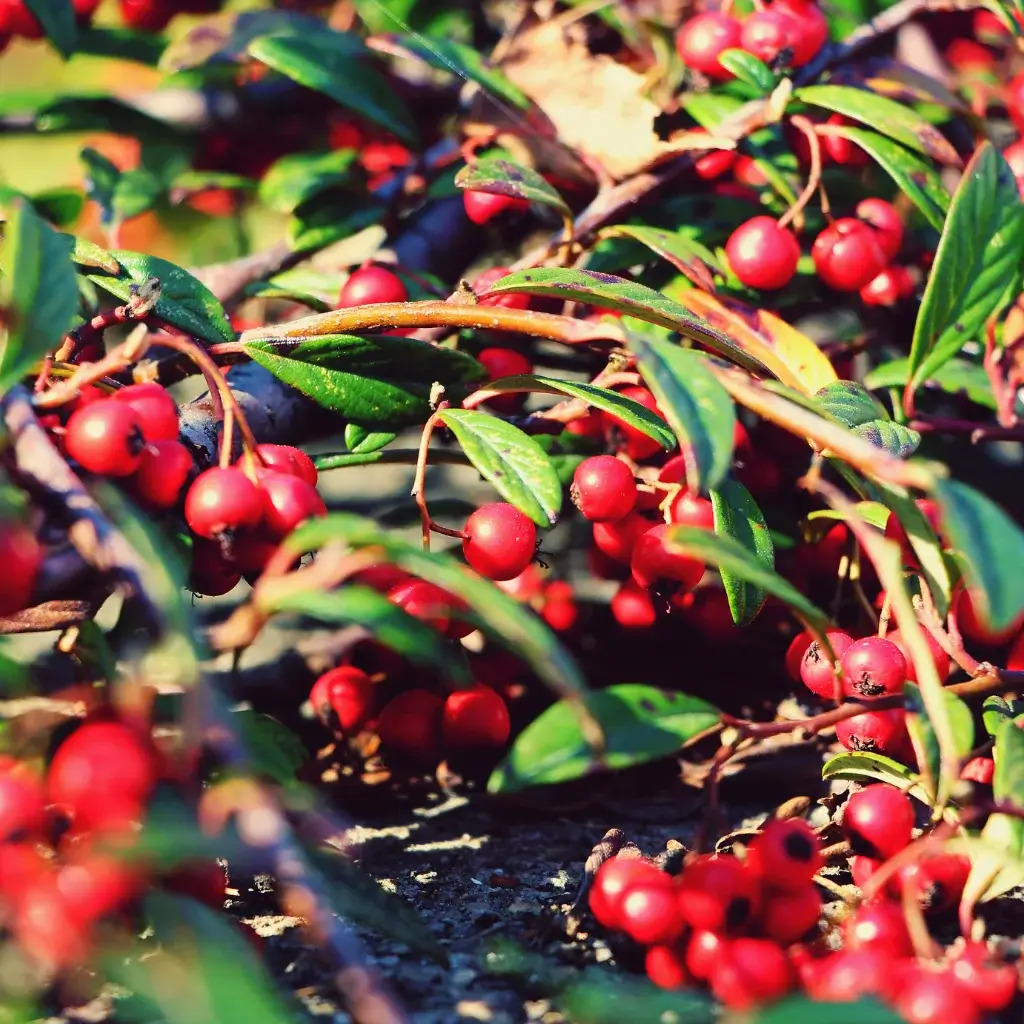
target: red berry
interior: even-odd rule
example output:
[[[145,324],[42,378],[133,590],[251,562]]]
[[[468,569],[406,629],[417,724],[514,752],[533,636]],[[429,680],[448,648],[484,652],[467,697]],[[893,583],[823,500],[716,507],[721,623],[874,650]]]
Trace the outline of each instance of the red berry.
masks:
[[[885,535],[886,539],[893,540],[900,544],[903,554],[904,565],[909,568],[915,568],[919,565],[916,556],[913,552],[909,539],[903,526],[895,514],[891,513],[886,520]],[[924,516],[935,535],[942,541],[941,518],[941,511],[935,502],[929,499],[918,499],[914,502],[918,509]]]
[[[959,592],[954,606],[957,626],[962,635],[975,643],[996,646],[1009,642],[1016,634],[1021,625],[1020,620],[1001,630],[995,630],[990,627],[981,611],[985,604],[978,592],[965,587]]]
[[[485,225],[497,217],[509,213],[522,213],[529,209],[529,202],[523,198],[480,191],[467,190],[463,192],[463,202],[466,215],[475,225]]]
[[[636,885],[657,885],[664,873],[648,861],[637,858],[613,857],[601,865],[595,877],[589,896],[589,906],[596,919],[607,928],[616,930],[621,928],[621,908],[626,895]]]
[[[543,618],[550,628],[558,632],[564,632],[570,630],[576,623],[578,616],[578,609],[571,584],[566,581],[557,580],[552,582],[545,588],[541,613]]]
[[[0,6],[0,31],[7,35],[29,39],[35,39],[42,38],[43,33],[42,27],[24,0],[5,0]]]
[[[442,717],[442,731],[445,748],[450,751],[460,751],[503,747],[510,735],[511,724],[507,706],[501,696],[492,689],[483,685],[477,685],[468,689],[452,692],[445,700]]]
[[[647,951],[645,957],[645,970],[652,983],[663,989],[674,990],[685,988],[689,982],[689,976],[685,968],[683,948],[675,945],[653,945]]]
[[[134,898],[141,890],[144,880],[138,869],[133,870],[126,862],[110,856],[87,854],[64,863],[58,870],[54,880],[69,919],[77,924],[88,925],[116,910]]]
[[[868,154],[855,143],[846,138],[836,135],[824,135],[821,140],[823,155],[826,155],[837,164],[853,168],[865,166],[869,160]],[[846,126],[852,124],[847,118],[840,114],[831,114],[825,123],[830,126]]]
[[[1013,143],[1003,150],[1003,157],[1007,162],[1016,181],[1019,193],[1024,197],[1024,138]]]
[[[444,634],[449,628],[451,620],[451,598],[443,589],[429,582],[413,578],[398,583],[388,591],[388,599],[410,615],[430,625],[438,632]]]
[[[898,904],[886,901],[863,904],[844,924],[843,932],[846,948],[850,950],[872,949],[896,959],[913,955],[913,948],[902,909]]]
[[[785,658],[785,664],[787,672],[793,682],[801,682],[801,667],[805,654],[814,641],[813,635],[808,630],[803,630],[795,636],[788,646]],[[829,685],[833,685],[829,678]]]
[[[794,51],[791,63],[795,67],[800,67],[810,62],[818,53],[828,40],[829,34],[829,25],[825,16],[816,4],[797,0],[776,0],[772,10],[789,15],[796,22],[797,30],[793,43]]]
[[[728,940],[722,935],[716,932],[704,929],[696,929],[691,933],[687,942],[685,964],[686,968],[695,979],[703,981],[709,980],[722,954]]]
[[[728,943],[711,977],[711,984],[714,995],[729,1008],[743,1010],[778,1000],[788,991],[792,983],[792,969],[785,954],[776,943],[768,939],[744,937],[732,940]]]
[[[510,292],[496,295],[478,298],[478,305],[493,307],[501,307],[524,310],[529,308],[532,298],[528,293],[518,292]],[[511,268],[506,266],[497,266],[488,269],[479,274],[473,282],[473,290],[479,296],[486,292],[497,282],[512,272]]]
[[[140,31],[153,33],[162,31],[170,21],[176,12],[174,6],[166,3],[161,0],[119,0],[121,17],[126,26]]]
[[[23,894],[50,873],[50,864],[33,842],[10,842],[0,842],[0,906],[16,904]]]
[[[876,858],[864,855],[852,855],[849,860],[849,866],[854,885],[863,890],[869,880],[885,862]],[[890,892],[887,886],[886,891]]]
[[[984,1011],[995,1012],[1005,1009],[1013,1000],[1018,990],[1018,972],[1014,966],[996,960],[984,942],[967,942],[952,963],[950,973],[962,990]]]
[[[45,825],[45,800],[42,784],[28,766],[10,758],[0,757],[0,844],[26,839],[36,839],[42,832]]]
[[[859,202],[856,207],[856,214],[858,218],[874,229],[878,242],[886,261],[890,261],[896,257],[902,246],[904,227],[902,219],[893,205],[885,200],[875,197],[869,197]]]
[[[179,431],[178,408],[174,400],[162,386],[156,383],[133,384],[112,394],[112,400],[125,403],[136,412],[144,438],[148,442],[177,440]]]
[[[915,861],[900,870],[897,875],[898,887],[904,892],[909,891],[918,902],[925,913],[938,914],[949,910],[959,904],[971,869],[970,860],[966,856],[948,853],[939,853]]]
[[[719,178],[730,170],[736,162],[737,154],[734,149],[716,149],[708,151],[705,155],[697,157],[694,162],[694,171],[701,180],[709,181]],[[706,129],[698,128],[693,130],[693,134],[709,135]]]
[[[848,217],[838,219],[820,233],[814,241],[811,254],[818,276],[826,285],[840,291],[857,291],[878,275],[887,263],[876,233],[863,221]]]
[[[769,885],[780,890],[804,890],[808,882],[820,869],[823,863],[818,838],[807,823],[799,819],[770,820],[748,847],[746,864]]]
[[[523,354],[513,349],[498,347],[490,347],[482,350],[477,357],[487,372],[489,381],[494,381],[502,378],[534,373],[534,367],[531,361]],[[503,415],[512,415],[521,408],[528,395],[524,392],[510,392],[498,395],[488,400],[488,405],[497,412]]]
[[[657,619],[656,609],[648,591],[630,578],[622,583],[610,601],[610,610],[616,622],[625,629],[647,629],[654,625]]]
[[[855,700],[869,700],[902,692],[907,672],[906,661],[899,647],[888,640],[873,635],[853,642],[844,653],[841,660],[844,693]]]
[[[908,736],[906,727],[905,712],[900,709],[866,712],[838,723],[836,727],[837,739],[846,749],[856,751],[871,751],[897,759],[904,750]]]
[[[673,595],[672,600],[673,609],[677,607],[691,627],[699,632],[711,644],[726,644],[736,636],[738,629],[733,619],[725,590],[710,584],[688,593]]]
[[[292,446],[266,443],[257,445],[256,452],[262,465],[276,472],[289,474],[299,477],[315,487],[318,480],[318,472],[312,459],[302,450]],[[242,460],[235,464],[240,465]]]
[[[11,615],[30,606],[39,569],[43,561],[44,551],[33,532],[26,526],[18,522],[9,521],[0,524],[0,564],[6,566],[0,586],[0,615]]]
[[[1024,71],[1014,76],[1006,86],[1006,97],[1007,111],[1012,121],[1019,131],[1024,131]]]
[[[76,828],[80,830],[122,825],[138,818],[155,780],[155,765],[151,752],[132,729],[115,721],[84,724],[68,737],[56,751],[47,773],[47,788],[50,801],[67,809],[72,815]]]
[[[836,667],[829,659],[827,653],[819,641],[814,640],[805,650],[800,666],[800,678],[809,689],[817,695],[827,699],[834,699],[837,694],[837,684]],[[838,661],[854,642],[852,637],[840,630],[827,630],[826,636]]]
[[[681,59],[689,67],[713,79],[723,80],[733,77],[719,62],[719,56],[724,50],[741,47],[741,26],[738,20],[731,16],[711,11],[689,18],[676,33],[676,48]]]
[[[892,306],[914,294],[915,287],[914,280],[907,268],[902,266],[890,266],[885,268],[875,277],[860,289],[860,298],[867,306]]]
[[[699,858],[688,865],[682,876],[679,891],[680,908],[684,921],[692,927],[715,932],[740,931],[757,915],[761,897],[760,882],[756,874],[733,857],[716,855]]]
[[[650,588],[668,582],[677,592],[693,590],[704,574],[705,565],[697,559],[673,550],[666,537],[671,528],[668,524],[659,524],[646,531],[637,540],[632,553],[630,565],[633,578],[641,586]]]
[[[980,1008],[973,998],[959,985],[951,973],[937,971],[918,965],[901,972],[899,985],[894,995],[894,1007],[908,1024],[980,1024],[982,1016]]]
[[[570,493],[573,501],[585,518],[598,522],[620,520],[634,509],[637,498],[637,490],[633,471],[623,462],[611,455],[599,455],[584,460],[576,469]]]
[[[355,270],[349,277],[341,291],[339,299],[339,308],[350,308],[369,304],[405,302],[408,298],[407,289],[400,277],[382,266],[368,265]]]
[[[192,558],[189,580],[189,588],[197,594],[208,596],[221,596],[231,591],[241,581],[241,575],[236,564],[225,558],[220,544],[197,538],[193,545]]]
[[[949,676],[952,665],[950,657],[942,648],[929,632],[924,631],[926,640],[928,644],[939,680],[943,681]],[[902,637],[901,631],[895,630],[887,634],[886,638],[900,649],[904,656],[907,668],[907,682],[917,682],[917,670],[910,652]]]
[[[373,707],[374,689],[370,676],[355,666],[344,665],[328,671],[317,679],[310,691],[309,700],[316,714],[325,721],[333,713],[343,733],[356,733],[368,719]]]
[[[620,520],[609,522],[598,522],[593,525],[593,537],[594,545],[600,553],[617,563],[629,563],[637,542],[651,527],[651,522],[634,512]]]
[[[464,527],[463,552],[469,565],[483,576],[492,580],[509,580],[519,575],[533,560],[537,545],[536,528],[531,520],[510,503],[494,502],[480,507],[469,516]]]
[[[423,689],[411,689],[400,694],[387,703],[380,714],[377,729],[384,751],[402,761],[423,769],[433,769],[440,760],[441,734],[441,723],[444,703],[439,696]]]
[[[160,510],[175,507],[193,470],[193,460],[187,448],[176,440],[166,440],[146,443],[135,479],[135,485],[140,498]]]
[[[761,910],[761,929],[766,937],[783,946],[787,946],[803,939],[816,930],[821,913],[822,901],[815,883],[805,881],[798,887],[792,887],[786,890],[772,888],[765,894]]]
[[[850,795],[845,807],[842,822],[843,831],[854,852],[881,860],[887,860],[908,845],[911,839],[915,816],[911,798],[901,791],[888,784],[873,784]]]
[[[669,512],[670,518],[673,524],[696,527],[714,532],[715,525],[713,504],[708,499],[696,496],[687,491],[681,491],[670,505]]]
[[[204,538],[213,539],[223,534],[253,528],[259,524],[264,514],[265,502],[263,494],[241,469],[212,467],[200,473],[187,492],[185,503],[185,518],[193,532]]]
[[[265,470],[260,476],[260,487],[263,497],[263,516],[260,528],[267,533],[268,537],[277,540],[281,540],[309,518],[327,515],[327,508],[316,488],[298,476]]]
[[[989,757],[976,757],[971,759],[966,763],[961,771],[960,778],[966,781],[974,782],[980,785],[991,786],[994,775],[994,760]]]
[[[621,447],[627,456],[635,461],[648,459],[662,450],[660,443],[630,424],[609,413],[601,412],[606,432],[613,444]],[[640,404],[663,420],[665,417],[652,393],[647,388],[640,386],[629,386],[619,390],[619,394]]]
[[[791,64],[800,32],[800,27],[795,19],[786,12],[773,7],[754,12],[742,22],[741,47],[769,65],[777,60],[783,52],[787,51],[787,63]]]
[[[655,885],[650,882],[635,884],[626,892],[619,909],[620,928],[634,940],[644,945],[658,945],[674,942],[681,934],[684,926],[672,877],[659,871],[660,878]]]
[[[726,244],[725,250],[730,267],[740,281],[749,287],[764,290],[775,290],[785,287],[792,279],[796,271],[800,255],[800,246],[792,232],[779,226],[772,217],[761,215],[746,221],[733,231]]]
[[[808,995],[820,1002],[853,1002],[864,996],[884,993],[888,987],[893,965],[892,961],[886,953],[870,948],[854,950],[843,950],[817,961],[812,962],[814,966],[802,976]]]
[[[64,441],[66,453],[89,472],[116,477],[128,476],[135,472],[141,460],[144,440],[139,417],[129,405],[110,399],[104,399],[77,408],[68,421]]]

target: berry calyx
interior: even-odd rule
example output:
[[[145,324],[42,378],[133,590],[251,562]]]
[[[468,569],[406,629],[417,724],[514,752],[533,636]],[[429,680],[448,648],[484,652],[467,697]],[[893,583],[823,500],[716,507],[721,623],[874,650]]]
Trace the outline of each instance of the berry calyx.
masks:
[[[408,298],[408,293],[405,285],[398,275],[382,266],[368,265],[355,270],[350,276],[342,288],[339,299],[339,308],[348,308],[370,304],[405,302]]]
[[[758,876],[733,857],[715,855],[699,858],[688,865],[681,878],[679,889],[680,911],[685,922],[692,927],[718,933],[741,931],[756,915],[760,906],[761,890]]]
[[[856,751],[871,751],[898,759],[903,752],[908,738],[905,712],[900,709],[872,711],[861,714],[837,723],[836,730],[837,739],[846,749]]]
[[[742,29],[739,21],[734,17],[716,12],[705,12],[689,19],[677,32],[675,41],[678,54],[687,66],[713,79],[724,80],[731,78],[732,74],[719,63],[719,55],[727,49],[738,48],[741,44]]]
[[[384,752],[401,762],[423,769],[432,769],[439,763],[441,752],[441,725],[444,703],[438,695],[422,689],[410,689],[396,696],[385,705],[380,714],[377,729]]]
[[[904,227],[902,219],[893,205],[885,200],[875,197],[870,197],[858,202],[855,212],[858,218],[874,229],[879,245],[886,261],[891,261],[897,256],[902,246]]]
[[[149,504],[160,509],[168,509],[176,506],[194,468],[193,460],[187,448],[176,440],[163,440],[146,443],[134,481],[135,487],[140,497]]]
[[[327,508],[315,487],[300,477],[284,473],[265,471],[260,476],[260,488],[263,498],[263,510],[261,529],[270,539],[281,540],[309,518],[327,515]]]
[[[843,631],[829,630],[825,633],[837,661],[835,664],[829,658],[826,650],[818,640],[812,641],[805,650],[800,663],[799,674],[805,686],[819,696],[828,699],[834,699],[837,695],[837,684],[836,667],[845,653],[853,643],[853,638]]]
[[[533,561],[537,543],[536,528],[532,521],[512,504],[495,502],[480,507],[469,516],[464,527],[463,552],[469,565],[486,578],[497,581],[514,579]]]
[[[586,519],[596,522],[613,521],[621,519],[634,509],[637,499],[637,489],[633,471],[622,461],[610,455],[599,455],[584,460],[576,469],[570,493],[573,502]]]
[[[858,700],[868,700],[901,693],[907,674],[906,661],[900,648],[887,639],[871,636],[853,642],[844,653],[841,660],[844,692],[848,696]]]
[[[888,860],[910,843],[914,821],[914,811],[910,796],[887,784],[874,784],[852,793],[845,806],[842,822],[842,829],[854,852],[879,860]]]
[[[193,532],[200,537],[211,539],[257,526],[263,517],[265,502],[263,494],[241,469],[213,467],[199,474],[189,489],[185,502],[185,518]]]
[[[507,706],[501,696],[489,687],[479,684],[468,689],[451,693],[445,701],[442,716],[442,731],[444,747],[449,751],[467,751],[503,747],[511,734],[511,722]]]
[[[811,253],[818,276],[826,285],[840,291],[859,291],[881,272],[887,262],[875,231],[861,220],[847,217],[838,219],[820,233],[813,243]]]
[[[770,820],[748,847],[746,864],[768,884],[779,890],[802,890],[823,864],[818,838],[807,823],[799,819]]]
[[[358,731],[370,716],[373,705],[374,688],[370,677],[362,670],[354,666],[340,666],[321,675],[310,690],[309,700],[316,714],[323,720],[328,720],[332,714],[342,732],[350,734]]]
[[[741,282],[749,287],[761,290],[775,290],[785,287],[795,275],[800,255],[800,246],[792,232],[779,226],[773,218],[762,215],[750,219],[735,229],[728,239],[725,249],[727,258],[732,271]]]
[[[675,592],[692,590],[704,575],[705,567],[703,562],[673,549],[667,539],[670,529],[669,524],[658,524],[641,535],[634,546],[630,562],[631,574],[638,585],[648,588],[666,585]]]
[[[134,384],[119,390],[111,396],[112,400],[126,404],[136,412],[143,435],[147,442],[172,441],[178,438],[179,427],[177,406],[174,400],[162,386],[156,383]]]
[[[138,469],[145,443],[139,416],[130,405],[107,398],[77,408],[68,421],[64,441],[66,453],[87,471],[101,475],[116,477],[130,476]]]

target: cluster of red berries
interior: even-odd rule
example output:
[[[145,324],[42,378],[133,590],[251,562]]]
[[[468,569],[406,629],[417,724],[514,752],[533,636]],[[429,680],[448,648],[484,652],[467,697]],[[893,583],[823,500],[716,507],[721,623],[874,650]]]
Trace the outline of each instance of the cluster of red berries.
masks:
[[[715,81],[725,81],[735,76],[718,59],[726,50],[741,49],[769,64],[780,62],[792,67],[800,67],[808,63],[816,56],[828,39],[829,30],[827,20],[815,3],[807,0],[774,0],[768,5],[762,6],[742,19],[719,11],[709,11],[690,18],[676,33],[676,47],[680,57],[688,67]]]
[[[80,726],[59,745],[43,778],[27,763],[0,756],[0,925],[11,933],[27,956],[55,970],[79,964],[91,954],[94,930],[101,918],[131,913],[132,906],[150,881],[193,896],[219,909],[224,903],[226,880],[223,869],[214,861],[195,861],[169,873],[156,873],[131,850],[159,771],[159,758],[146,737],[118,721],[92,721]]]
[[[354,149],[358,155],[357,160],[367,174],[367,184],[370,190],[377,190],[393,179],[398,172],[412,165],[415,160],[414,154],[394,137],[361,123],[357,123],[349,118],[342,117],[333,119],[328,129],[328,143],[332,149]]]

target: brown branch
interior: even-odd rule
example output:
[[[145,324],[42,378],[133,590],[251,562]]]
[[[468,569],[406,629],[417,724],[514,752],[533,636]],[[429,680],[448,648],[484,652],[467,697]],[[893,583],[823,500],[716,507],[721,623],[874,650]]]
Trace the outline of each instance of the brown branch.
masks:
[[[4,617],[0,617],[0,635],[6,635],[61,630],[93,618],[103,598],[96,600],[57,600],[49,601]]]
[[[970,444],[981,444],[1002,441],[1011,441],[1024,444],[1024,427],[1008,427],[997,424],[988,424],[952,418],[921,416],[910,421],[909,426],[921,433],[934,433],[967,434]]]

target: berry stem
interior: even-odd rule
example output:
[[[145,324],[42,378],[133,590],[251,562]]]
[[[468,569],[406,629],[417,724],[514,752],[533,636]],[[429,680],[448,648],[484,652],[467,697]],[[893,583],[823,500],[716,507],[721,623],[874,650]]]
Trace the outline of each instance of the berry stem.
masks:
[[[793,115],[789,122],[807,138],[810,156],[810,167],[806,185],[797,199],[779,219],[777,223],[779,228],[784,228],[798,216],[810,200],[821,183],[821,152],[820,143],[813,124],[809,119],[801,115]]]
[[[442,402],[437,409],[428,419],[424,425],[418,450],[415,473],[411,493],[420,511],[423,546],[425,550],[430,550],[430,534],[435,525],[430,516],[425,493],[425,476],[429,452],[430,441],[434,430],[440,422],[440,413],[449,406],[447,402]],[[444,532],[441,528],[435,532]],[[461,534],[450,534],[456,536],[461,536]]]

